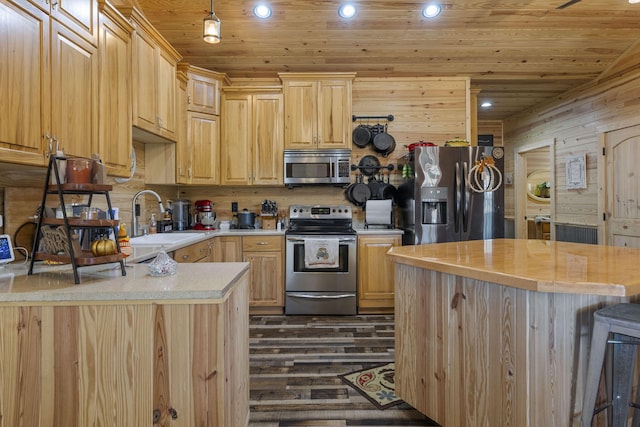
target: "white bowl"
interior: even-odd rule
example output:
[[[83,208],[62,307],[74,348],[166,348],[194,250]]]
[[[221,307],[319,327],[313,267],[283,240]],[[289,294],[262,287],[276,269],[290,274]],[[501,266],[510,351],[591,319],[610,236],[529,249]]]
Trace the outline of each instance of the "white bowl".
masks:
[[[222,230],[229,230],[230,228],[230,223],[226,222],[222,222],[219,224],[219,228]]]

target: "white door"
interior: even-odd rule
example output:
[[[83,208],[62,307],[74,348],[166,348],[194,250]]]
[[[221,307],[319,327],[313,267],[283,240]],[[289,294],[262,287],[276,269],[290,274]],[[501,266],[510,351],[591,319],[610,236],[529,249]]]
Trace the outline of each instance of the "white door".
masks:
[[[605,168],[606,190],[605,194],[606,224],[606,236],[608,245],[640,248],[640,125],[610,132],[605,134]]]

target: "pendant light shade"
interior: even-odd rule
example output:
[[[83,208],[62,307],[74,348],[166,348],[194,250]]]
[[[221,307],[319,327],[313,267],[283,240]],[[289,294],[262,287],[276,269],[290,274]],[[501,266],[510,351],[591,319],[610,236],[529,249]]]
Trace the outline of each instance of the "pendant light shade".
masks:
[[[205,42],[213,44],[219,43],[221,39],[220,33],[220,28],[221,22],[219,18],[215,15],[214,9],[213,0],[211,2],[211,14],[203,20],[203,38]]]

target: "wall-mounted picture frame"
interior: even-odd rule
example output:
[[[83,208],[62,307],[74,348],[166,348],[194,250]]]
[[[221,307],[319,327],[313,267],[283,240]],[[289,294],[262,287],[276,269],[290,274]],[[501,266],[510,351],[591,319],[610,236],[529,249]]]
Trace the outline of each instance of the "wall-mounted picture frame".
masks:
[[[568,156],[566,163],[566,185],[567,189],[583,189],[587,188],[586,177],[586,154],[583,154]]]

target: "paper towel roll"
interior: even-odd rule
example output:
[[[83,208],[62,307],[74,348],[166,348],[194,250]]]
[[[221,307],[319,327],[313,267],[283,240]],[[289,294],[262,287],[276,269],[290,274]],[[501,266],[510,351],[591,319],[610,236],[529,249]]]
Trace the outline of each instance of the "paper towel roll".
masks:
[[[392,225],[392,199],[387,199],[385,200],[367,200],[365,207],[365,222],[369,225]]]

